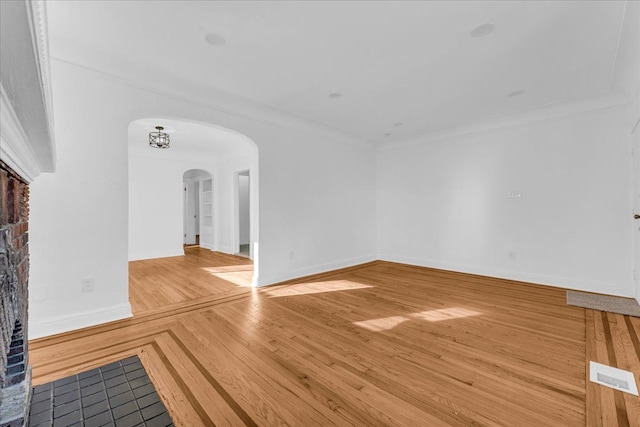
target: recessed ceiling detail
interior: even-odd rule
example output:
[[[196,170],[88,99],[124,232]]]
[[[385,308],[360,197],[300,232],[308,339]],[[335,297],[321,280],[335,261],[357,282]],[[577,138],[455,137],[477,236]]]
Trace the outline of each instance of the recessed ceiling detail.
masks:
[[[525,92],[525,91],[521,89],[522,90],[517,90],[509,93],[508,96],[511,97],[515,97],[523,95]]]
[[[213,46],[220,47],[225,45],[226,43],[226,39],[220,35],[213,33],[207,33],[204,38],[207,43]]]
[[[473,37],[482,37],[486,36],[492,32],[495,28],[495,24],[491,23],[485,23],[479,25],[475,27],[470,31],[470,35]]]

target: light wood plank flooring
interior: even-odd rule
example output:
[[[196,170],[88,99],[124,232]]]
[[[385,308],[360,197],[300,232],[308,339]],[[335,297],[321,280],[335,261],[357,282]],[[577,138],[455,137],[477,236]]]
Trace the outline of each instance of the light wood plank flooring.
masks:
[[[586,309],[586,361],[590,360],[633,372],[636,379],[636,383],[640,386],[640,318],[588,309]],[[636,396],[592,383],[587,381],[586,405],[588,426],[640,426],[640,399]]]
[[[251,259],[215,252],[195,246],[185,247],[185,256],[129,262],[129,287],[131,308],[135,316],[150,310],[164,309],[174,304],[183,303],[201,298],[206,298],[236,290],[240,287],[250,287],[253,273],[253,265]]]
[[[172,306],[140,305],[134,318],[30,342],[30,359],[36,385],[138,353],[178,426],[216,425],[357,425],[452,426],[472,425],[535,426],[584,426],[587,418],[585,408],[585,309],[565,305],[564,290],[502,280],[384,262],[373,263],[258,290],[234,285],[232,280],[218,284],[227,290],[194,291],[192,300],[179,292],[162,295]],[[198,288],[189,277],[182,277],[192,260],[194,268],[225,267],[212,264],[216,255],[200,253],[199,260],[166,259],[143,274],[150,285],[161,268],[162,281],[179,286],[184,282]],[[141,265],[131,267],[132,276],[147,268]],[[626,401],[625,410],[634,410]]]

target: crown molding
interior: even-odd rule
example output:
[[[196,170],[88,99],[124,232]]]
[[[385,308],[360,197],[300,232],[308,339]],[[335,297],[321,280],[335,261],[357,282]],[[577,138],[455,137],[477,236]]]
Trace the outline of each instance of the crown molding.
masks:
[[[14,42],[9,45],[3,45],[0,59],[14,65],[14,70],[3,77],[0,87],[0,158],[30,183],[42,172],[53,172],[55,167],[53,136],[53,117],[46,24],[46,14],[44,0],[30,0],[25,2],[14,2],[3,5],[3,25],[8,24],[3,33],[3,37],[11,38]]]
[[[30,182],[41,173],[41,169],[28,138],[4,88],[0,84],[0,158],[10,167],[21,176]]]
[[[42,99],[45,109],[46,118],[49,138],[50,166],[43,170],[54,171],[56,159],[55,154],[55,140],[51,77],[50,64],[46,4],[46,0],[28,0],[26,4],[28,12],[29,24],[31,32],[34,51],[36,53],[35,58],[41,85]]]
[[[326,135],[336,142],[357,148],[371,150],[376,149],[373,142],[344,132],[322,123],[311,120],[274,106],[262,103],[227,92],[221,89],[205,86],[189,81],[181,80],[179,84],[168,84],[169,80],[178,81],[176,77],[156,74],[156,82],[149,79],[142,81],[130,76],[126,76],[113,70],[106,70],[87,65],[78,60],[57,56],[51,56],[53,61],[88,71],[103,80],[190,104],[220,113],[270,125],[280,126],[286,128],[304,129],[322,136]],[[170,87],[180,86],[182,90],[178,92]]]
[[[395,141],[391,141],[378,144],[378,151],[386,151],[441,141],[449,139],[505,129],[522,127],[547,121],[556,120],[571,116],[631,106],[632,102],[627,95],[606,93],[582,99],[572,102],[560,102],[518,113],[490,118],[485,120],[431,132]]]

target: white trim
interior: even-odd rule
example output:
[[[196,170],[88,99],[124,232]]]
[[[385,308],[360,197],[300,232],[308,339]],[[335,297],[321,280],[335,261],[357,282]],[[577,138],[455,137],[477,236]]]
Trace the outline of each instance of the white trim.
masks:
[[[367,139],[352,135],[326,125],[269,105],[233,94],[219,89],[203,86],[197,83],[184,81],[171,85],[164,85],[147,81],[142,82],[108,71],[100,70],[79,62],[60,57],[52,56],[53,60],[92,72],[105,80],[166,97],[210,110],[262,123],[290,128],[295,126],[324,134],[336,139],[345,144],[359,148],[375,148],[373,143]],[[175,87],[179,85],[188,88],[180,92],[175,91],[168,86]]]
[[[186,255],[182,249],[179,251],[163,251],[143,253],[139,253],[129,254],[129,261],[133,261],[151,259],[171,257],[182,256]]]
[[[54,122],[51,79],[50,66],[46,4],[46,0],[28,0],[27,5],[29,21],[36,58],[35,58],[41,85],[41,92],[44,104],[49,138],[50,158],[46,159],[50,162],[49,168],[43,165],[43,170],[51,172],[55,170],[56,161],[55,152],[55,143]]]
[[[37,79],[29,78],[29,89],[26,94],[14,95],[20,99],[12,99],[6,88],[0,84],[0,158],[30,183],[42,172],[53,172],[55,167],[52,96],[51,91],[45,2],[41,0],[29,0],[24,3],[27,13],[24,25],[28,25],[33,51],[26,54],[30,57],[24,59],[30,66],[35,66]],[[30,112],[37,103],[43,106],[44,114],[37,113],[23,118],[22,123],[16,111],[26,110]],[[3,53],[2,60],[9,61],[16,53],[11,51]],[[34,140],[28,137],[34,134],[40,135]],[[23,21],[22,14],[19,19]]]
[[[587,114],[612,109],[628,107],[631,103],[628,97],[624,95],[606,93],[569,102],[558,102],[520,112],[492,117],[439,130],[424,133],[403,139],[380,143],[377,146],[378,151],[385,151],[398,149],[460,137],[526,126],[576,115]]]
[[[249,242],[253,242],[253,215],[251,215],[251,206],[253,199],[251,180],[252,172],[250,167],[237,169],[232,172],[232,190],[231,197],[232,201],[231,206],[232,239],[231,245],[233,254],[238,254],[240,247],[240,195],[239,177],[246,172],[249,179],[249,205],[250,212],[249,227],[250,231]],[[252,259],[252,255],[251,244],[249,258]]]
[[[40,174],[41,170],[24,129],[3,86],[0,83],[0,159],[29,182],[33,181],[34,178]]]
[[[233,255],[235,252],[232,247],[231,245],[226,245],[218,244],[217,247],[217,249],[212,249],[211,247],[211,250],[213,250],[224,253]]]
[[[315,274],[324,273],[343,268],[350,267],[369,262],[375,261],[377,257],[373,255],[368,255],[329,263],[316,265],[294,270],[286,274],[260,277],[258,278],[256,286],[259,287],[264,286]]]
[[[533,273],[511,271],[507,270],[488,268],[478,266],[433,260],[383,254],[379,256],[379,260],[399,263],[471,274],[543,285],[547,286],[564,288],[582,291],[602,293],[610,295],[625,297],[634,297],[626,292],[620,290],[620,287],[609,283],[577,279]]]
[[[128,303],[97,310],[93,310],[76,313],[71,315],[59,316],[42,320],[38,322],[29,322],[29,339],[35,339],[83,328],[132,317],[131,307]]]
[[[198,245],[202,248],[207,249],[211,251],[215,251],[213,244],[201,243]]]

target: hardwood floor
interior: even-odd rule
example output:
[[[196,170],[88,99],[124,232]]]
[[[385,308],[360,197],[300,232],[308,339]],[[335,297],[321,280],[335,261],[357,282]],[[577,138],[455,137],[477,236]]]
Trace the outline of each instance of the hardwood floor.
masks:
[[[143,262],[131,267],[132,287],[145,283],[157,288],[132,292],[132,304],[138,304],[134,318],[29,342],[34,385],[40,384],[138,353],[176,423],[185,426],[210,425],[407,425],[585,426],[585,309],[567,306],[563,290],[521,283],[383,262],[378,262],[258,290],[237,285],[218,276],[200,274],[211,267],[227,273],[220,258],[206,251],[185,257]],[[149,295],[172,284],[189,288],[174,292],[163,290],[151,305]],[[174,304],[158,309],[164,300]],[[205,277],[221,287],[205,284]],[[626,403],[627,412],[636,407]]]
[[[185,256],[173,257],[129,262],[130,301],[134,316],[150,310],[162,309],[174,304],[188,302],[199,298],[222,294],[231,291],[235,291],[239,287],[250,287],[253,273],[253,265],[250,259],[211,251],[198,247],[185,247]]]
[[[636,384],[640,385],[640,318],[588,309],[586,309],[586,361],[592,360],[596,362],[617,367],[634,373],[636,380]],[[587,382],[587,397],[586,401],[588,426],[640,426],[640,399],[636,396],[593,383]]]

